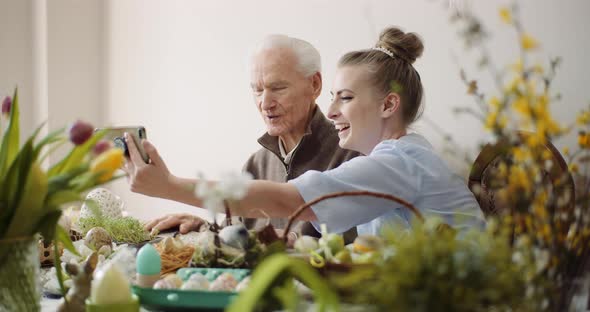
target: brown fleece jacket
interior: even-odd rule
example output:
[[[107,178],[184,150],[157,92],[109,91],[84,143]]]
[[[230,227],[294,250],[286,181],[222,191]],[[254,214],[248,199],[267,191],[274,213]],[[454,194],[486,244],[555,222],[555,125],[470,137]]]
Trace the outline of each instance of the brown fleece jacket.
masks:
[[[340,148],[338,144],[339,140],[337,131],[331,122],[327,119],[316,105],[305,134],[293,153],[291,161],[288,166],[283,163],[278,144],[278,137],[265,134],[257,140],[263,147],[250,157],[244,166],[244,170],[252,174],[254,178],[279,182],[285,182],[295,178],[310,170],[324,171],[338,167],[342,163],[361,154],[353,151]],[[297,222],[292,230],[307,235],[320,236],[309,222]],[[288,219],[271,219],[271,223],[276,228],[283,229],[286,225]],[[343,234],[347,243],[352,242],[356,236],[356,229],[354,228]],[[253,219],[245,219],[246,225],[251,228],[264,224],[263,220]]]

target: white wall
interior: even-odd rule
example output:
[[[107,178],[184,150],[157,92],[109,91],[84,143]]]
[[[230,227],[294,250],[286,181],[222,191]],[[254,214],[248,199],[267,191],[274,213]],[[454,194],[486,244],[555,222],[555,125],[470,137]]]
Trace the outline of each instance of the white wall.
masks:
[[[103,23],[104,18],[103,1],[99,0],[78,1],[74,0],[0,0],[0,97],[11,95],[15,86],[19,86],[19,92],[21,115],[22,141],[42,122],[47,121],[49,131],[71,124],[78,118],[96,124],[101,124],[104,110],[104,71],[103,60],[105,45],[103,34],[105,27]],[[68,149],[64,148],[54,155],[53,160],[61,158]]]
[[[51,0],[47,1],[48,78],[48,111],[53,125],[68,123],[77,117],[106,125],[145,124],[149,136],[167,162],[172,172],[189,177],[200,171],[213,178],[226,170],[239,170],[249,154],[258,148],[256,138],[265,130],[251,99],[246,57],[250,46],[268,33],[283,33],[308,40],[320,50],[324,65],[324,91],[318,102],[324,111],[328,106],[330,86],[338,57],[348,50],[372,47],[379,31],[387,25],[398,25],[422,35],[426,46],[424,56],[416,62],[426,89],[426,118],[441,126],[463,144],[474,149],[477,141],[485,136],[480,124],[469,117],[457,117],[451,112],[454,106],[473,103],[458,78],[458,63],[470,65],[475,62],[471,54],[465,52],[449,19],[448,3],[472,5],[494,31],[490,49],[501,65],[516,58],[515,34],[498,20],[497,7],[509,1],[445,0],[298,0],[283,1],[261,0],[238,1],[140,0]],[[565,58],[554,86],[563,93],[563,101],[554,107],[554,115],[563,120],[572,120],[574,113],[588,104],[590,97],[587,87],[590,83],[590,63],[586,55],[590,45],[584,33],[590,24],[586,16],[590,9],[589,1],[521,0],[524,24],[543,44],[543,57],[560,55]],[[46,0],[0,0],[0,91],[4,92],[18,82],[24,99],[31,96],[31,4]],[[191,207],[130,193],[124,181],[119,181],[112,187],[126,200],[128,209],[141,218],[148,218],[170,211],[196,211]],[[440,149],[442,136],[431,126],[423,122],[415,126]],[[467,67],[469,73],[478,74],[472,65]]]
[[[467,147],[475,148],[477,141],[485,136],[479,123],[468,117],[455,117],[450,108],[460,104],[472,104],[458,78],[458,66],[454,58],[465,64],[475,63],[463,50],[454,27],[450,25],[446,6],[450,1],[351,0],[327,1],[310,0],[294,1],[257,0],[253,1],[119,1],[109,1],[109,97],[105,120],[113,124],[145,124],[149,135],[173,172],[185,176],[193,176],[200,170],[212,178],[225,170],[239,170],[249,154],[258,148],[256,139],[264,129],[251,100],[246,60],[249,47],[267,33],[283,33],[308,40],[320,50],[324,65],[324,91],[318,102],[325,112],[329,99],[328,93],[338,57],[349,50],[369,47],[375,42],[378,32],[387,25],[398,25],[422,35],[426,46],[424,56],[416,62],[426,89],[426,106],[425,117],[441,126]],[[590,93],[584,91],[590,82],[590,66],[585,53],[590,47],[590,42],[578,35],[590,26],[586,16],[590,9],[590,2],[583,0],[566,2],[530,0],[522,2],[523,20],[528,29],[544,43],[545,52],[550,56],[561,55],[565,60],[555,86],[563,92],[563,102],[555,111],[556,117],[572,119],[574,111],[589,103]],[[460,5],[471,4],[494,30],[494,37],[490,48],[502,63],[515,59],[514,34],[498,20],[497,7],[504,2],[492,1],[451,1]],[[130,194],[122,182],[117,189],[128,201],[130,209],[143,216],[151,216],[176,208],[181,205]],[[433,127],[421,122],[415,126],[440,148],[441,137]]]
[[[47,40],[49,123],[51,128],[57,128],[70,124],[79,119],[98,125],[103,124],[104,101],[105,97],[104,80],[105,69],[103,59],[106,47],[104,33],[104,21],[103,0],[47,0]]]
[[[31,106],[24,103],[31,103],[33,98],[33,59],[32,48],[33,42],[32,5],[32,1],[14,0],[0,0],[0,102],[7,95],[12,96],[15,87],[19,86],[19,92],[21,116],[21,124],[23,128],[21,135],[24,136],[30,134],[34,126],[34,115],[35,109]]]

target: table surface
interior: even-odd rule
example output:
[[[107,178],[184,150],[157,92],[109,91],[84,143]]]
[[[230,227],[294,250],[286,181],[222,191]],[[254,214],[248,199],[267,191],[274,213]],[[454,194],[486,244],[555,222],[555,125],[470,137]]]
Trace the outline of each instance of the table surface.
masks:
[[[41,312],[53,312],[57,311],[57,307],[58,307],[61,300],[59,299],[53,299],[45,297],[44,296],[41,300]],[[140,312],[149,312],[149,310],[146,310],[142,308],[140,308]]]

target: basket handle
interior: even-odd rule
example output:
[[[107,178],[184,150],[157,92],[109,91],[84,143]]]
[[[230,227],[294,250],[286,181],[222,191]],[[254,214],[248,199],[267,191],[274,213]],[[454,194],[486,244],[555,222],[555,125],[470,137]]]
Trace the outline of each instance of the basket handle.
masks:
[[[309,208],[313,205],[324,200],[338,197],[357,196],[369,196],[373,197],[386,199],[400,204],[408,209],[423,223],[424,221],[424,217],[416,207],[410,203],[396,196],[388,194],[369,191],[346,191],[342,192],[339,192],[327,194],[319,197],[307,203],[305,203],[300,206],[289,216],[289,220],[285,229],[283,235],[282,239],[286,242],[289,231],[293,223],[305,210]]]

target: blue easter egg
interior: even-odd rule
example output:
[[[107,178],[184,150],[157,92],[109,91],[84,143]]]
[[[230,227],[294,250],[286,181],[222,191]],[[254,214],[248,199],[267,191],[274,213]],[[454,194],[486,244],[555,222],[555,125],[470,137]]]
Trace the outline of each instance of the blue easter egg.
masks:
[[[152,275],[159,274],[161,270],[161,259],[159,254],[155,248],[150,244],[145,244],[139,251],[137,255],[136,262],[136,269],[138,274],[147,275]]]

